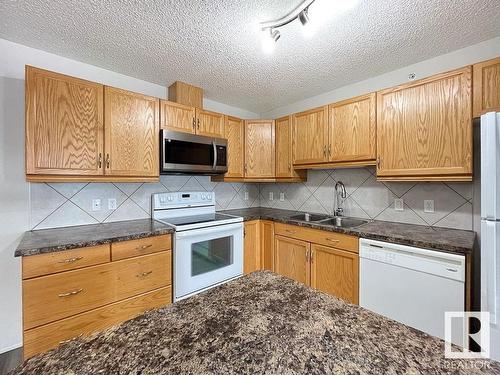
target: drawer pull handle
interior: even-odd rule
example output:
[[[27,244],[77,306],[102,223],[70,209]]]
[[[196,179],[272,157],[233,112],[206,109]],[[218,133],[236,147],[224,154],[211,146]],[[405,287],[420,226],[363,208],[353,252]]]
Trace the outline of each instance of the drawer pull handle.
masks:
[[[288,233],[294,234],[295,232],[295,231],[287,229],[285,231]]]
[[[74,258],[70,258],[59,261],[59,263],[67,264],[68,263],[73,263],[82,259],[84,258],[82,257],[72,257]]]
[[[325,239],[328,241],[337,243],[341,241],[337,239],[327,238]]]
[[[144,250],[153,246],[154,245],[150,244],[148,245],[144,245],[137,248],[137,250]]]
[[[143,272],[137,275],[136,276],[140,278],[143,278],[151,274],[154,271],[150,271],[146,272]]]
[[[65,297],[72,296],[78,294],[84,290],[81,288],[70,292],[68,292],[59,294],[58,297]]]

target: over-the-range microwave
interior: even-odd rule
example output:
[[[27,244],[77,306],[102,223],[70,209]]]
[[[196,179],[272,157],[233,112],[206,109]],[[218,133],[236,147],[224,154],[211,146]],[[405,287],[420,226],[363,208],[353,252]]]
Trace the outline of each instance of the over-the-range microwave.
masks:
[[[167,130],[162,129],[160,135],[160,174],[203,174],[208,175],[223,174],[227,172],[227,139],[209,137]]]

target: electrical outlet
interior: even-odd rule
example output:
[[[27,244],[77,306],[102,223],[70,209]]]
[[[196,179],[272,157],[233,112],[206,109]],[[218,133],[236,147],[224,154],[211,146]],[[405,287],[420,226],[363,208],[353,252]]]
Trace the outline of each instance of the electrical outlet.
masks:
[[[100,211],[101,209],[101,199],[93,199],[92,202],[92,211]]]
[[[108,209],[111,210],[115,210],[117,207],[117,202],[115,198],[109,198],[108,201]]]
[[[433,213],[435,212],[434,207],[434,200],[424,200],[424,212],[429,213]]]
[[[282,202],[285,200],[285,194],[282,192],[280,192],[279,200]]]
[[[404,203],[403,199],[399,198],[394,200],[394,210],[397,211],[404,211]]]
[[[273,192],[269,192],[269,200],[272,201],[274,200],[274,193]]]
[[[244,199],[245,201],[249,200],[249,193],[250,192],[246,191],[244,193]]]

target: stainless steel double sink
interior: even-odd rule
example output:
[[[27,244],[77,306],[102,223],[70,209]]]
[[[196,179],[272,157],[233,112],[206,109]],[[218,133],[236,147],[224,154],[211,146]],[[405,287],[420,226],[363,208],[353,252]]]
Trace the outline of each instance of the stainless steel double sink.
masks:
[[[369,220],[348,217],[338,216],[332,216],[317,214],[304,213],[302,214],[294,215],[289,218],[292,220],[306,222],[318,223],[319,224],[345,228],[353,228],[365,224],[369,222]]]

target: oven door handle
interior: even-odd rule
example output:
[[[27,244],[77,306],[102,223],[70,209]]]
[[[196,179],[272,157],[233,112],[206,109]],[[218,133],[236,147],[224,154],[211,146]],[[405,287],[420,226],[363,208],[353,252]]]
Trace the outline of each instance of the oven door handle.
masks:
[[[217,162],[217,149],[215,141],[216,140],[212,141],[214,155],[214,159],[212,169],[215,170],[216,170]]]

